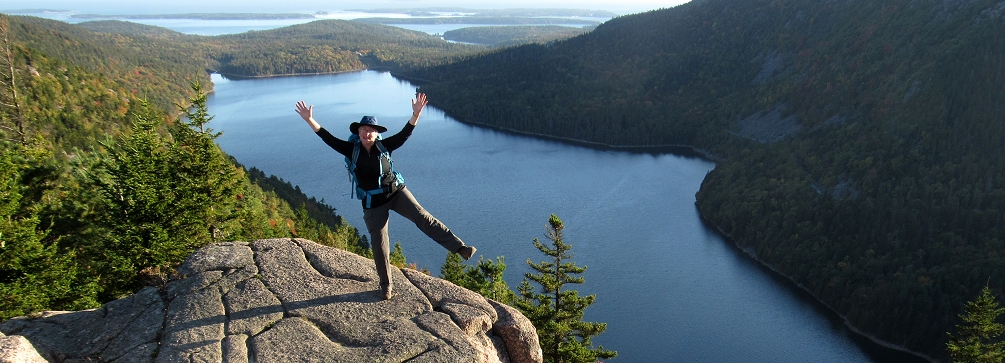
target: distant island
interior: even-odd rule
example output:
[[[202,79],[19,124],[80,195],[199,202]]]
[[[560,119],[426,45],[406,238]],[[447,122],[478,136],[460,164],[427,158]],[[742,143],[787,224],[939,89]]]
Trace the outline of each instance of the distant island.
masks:
[[[410,16],[409,18],[400,18],[378,17],[353,19],[356,21],[374,24],[390,25],[403,24],[467,24],[490,25],[575,25],[596,26],[603,22],[597,19],[610,19],[619,15],[608,11],[573,9],[479,9],[444,7],[427,8],[369,9],[351,9],[347,11],[381,14],[402,14]]]
[[[466,16],[489,17],[579,17],[602,18],[612,18],[619,15],[612,12],[600,10],[568,9],[479,9],[448,7],[432,7],[430,8],[397,8],[391,9],[387,8],[377,9],[347,9],[346,11],[373,13],[406,14],[413,16],[439,16],[445,13],[451,13]]]
[[[372,24],[392,25],[399,24],[468,24],[491,25],[589,25],[596,26],[602,22],[586,19],[562,18],[551,17],[547,18],[491,16],[493,17],[473,16],[463,16],[461,17],[402,18],[364,18],[354,19],[354,21]]]
[[[542,26],[485,26],[469,27],[443,32],[443,39],[451,41],[485,45],[492,47],[499,47],[512,46],[531,43],[545,44],[552,41],[574,37],[589,32],[596,27],[574,27],[550,25]]]
[[[312,19],[317,17],[313,14],[295,13],[188,13],[186,14],[142,14],[120,15],[84,14],[75,14],[70,17],[74,19],[181,19],[204,20],[271,20],[294,19]]]

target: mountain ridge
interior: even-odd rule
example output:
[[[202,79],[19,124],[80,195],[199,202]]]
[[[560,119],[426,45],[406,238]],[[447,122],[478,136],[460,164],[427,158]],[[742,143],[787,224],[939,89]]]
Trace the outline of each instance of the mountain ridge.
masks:
[[[988,281],[1003,280],[997,251],[1004,247],[1005,157],[996,142],[1005,136],[1000,120],[1005,102],[1005,76],[999,60],[1005,57],[1005,42],[992,34],[1005,34],[1002,18],[1005,2],[994,0],[954,1],[744,1],[696,0],[676,7],[615,18],[580,36],[548,45],[521,46],[415,72],[414,76],[430,82],[421,86],[435,105],[457,119],[507,129],[611,145],[689,145],[722,157],[695,197],[702,217],[731,237],[732,241],[846,317],[852,327],[885,342],[938,359],[945,358],[946,332],[952,331],[964,304]]]

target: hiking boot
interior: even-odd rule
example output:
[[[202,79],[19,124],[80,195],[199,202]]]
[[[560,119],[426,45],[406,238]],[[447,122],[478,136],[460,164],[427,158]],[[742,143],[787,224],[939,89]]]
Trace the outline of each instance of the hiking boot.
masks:
[[[472,246],[462,246],[457,252],[464,260],[468,260],[475,254],[476,250],[476,248]]]
[[[384,300],[390,300],[392,297],[392,290],[391,286],[386,286],[388,287],[382,287],[383,295]]]

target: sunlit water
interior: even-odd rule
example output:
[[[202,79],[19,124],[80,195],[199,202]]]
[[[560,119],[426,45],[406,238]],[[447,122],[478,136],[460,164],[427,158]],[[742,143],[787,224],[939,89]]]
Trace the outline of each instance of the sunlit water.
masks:
[[[395,165],[420,203],[486,258],[506,257],[506,281],[515,288],[529,269],[525,261],[541,262],[546,257],[532,246],[533,238],[543,239],[548,216],[554,213],[566,223],[565,240],[573,246],[574,262],[587,267],[584,285],[567,287],[597,295],[596,303],[587,310],[586,320],[608,323],[608,329],[593,342],[619,352],[618,362],[912,362],[910,357],[878,347],[849,332],[839,320],[802,292],[748,258],[699,220],[694,195],[706,173],[716,167],[712,162],[688,157],[601,151],[466,126],[430,106],[407,143],[394,153]],[[392,133],[400,130],[410,116],[415,87],[386,73],[367,71],[347,74],[230,81],[214,75],[215,92],[210,99],[210,112],[216,116],[209,126],[225,133],[217,140],[223,149],[243,163],[280,176],[330,204],[352,224],[365,230],[359,201],[351,198],[343,157],[326,146],[294,111],[295,102],[302,99],[314,105],[315,118],[336,136],[347,137],[349,123],[371,114]],[[447,252],[401,217],[393,214],[389,224],[392,243],[400,241],[409,260],[438,274]]]

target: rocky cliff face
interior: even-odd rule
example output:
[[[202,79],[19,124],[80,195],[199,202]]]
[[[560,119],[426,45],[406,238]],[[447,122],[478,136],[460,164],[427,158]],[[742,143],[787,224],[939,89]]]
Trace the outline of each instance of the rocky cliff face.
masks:
[[[150,287],[128,297],[108,303],[98,309],[74,312],[44,312],[40,317],[11,319],[0,325],[0,338],[6,351],[22,350],[26,356],[39,355],[49,362],[344,362],[542,362],[542,358],[535,328],[524,316],[514,309],[443,280],[409,269],[393,270],[394,299],[383,301],[372,260],[302,239],[273,239],[250,242],[229,242],[210,245],[195,252],[178,270],[182,278],[168,282],[162,290]]]

